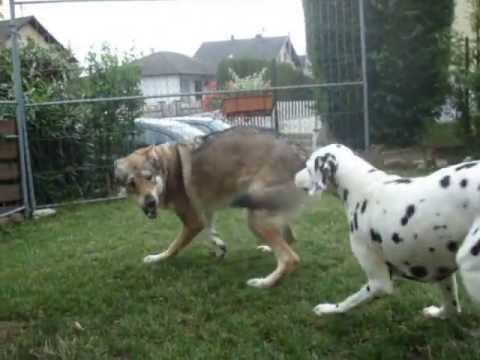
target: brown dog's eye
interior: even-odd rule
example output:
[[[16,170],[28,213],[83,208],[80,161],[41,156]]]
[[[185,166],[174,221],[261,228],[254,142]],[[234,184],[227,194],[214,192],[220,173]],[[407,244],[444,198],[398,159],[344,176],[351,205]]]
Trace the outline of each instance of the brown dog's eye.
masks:
[[[134,179],[130,179],[127,184],[127,189],[130,190],[134,190],[135,188],[135,183]]]

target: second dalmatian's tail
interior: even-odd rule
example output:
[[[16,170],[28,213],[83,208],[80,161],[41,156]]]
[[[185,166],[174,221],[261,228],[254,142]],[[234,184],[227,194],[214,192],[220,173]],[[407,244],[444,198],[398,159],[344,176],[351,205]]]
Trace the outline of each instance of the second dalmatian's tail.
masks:
[[[468,235],[464,241],[457,254],[456,259],[465,287],[475,301],[480,302],[480,218],[477,218]]]

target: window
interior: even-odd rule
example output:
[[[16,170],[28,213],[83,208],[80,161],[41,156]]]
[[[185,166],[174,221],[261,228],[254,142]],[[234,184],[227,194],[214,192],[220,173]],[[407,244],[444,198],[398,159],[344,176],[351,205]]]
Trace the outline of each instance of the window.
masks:
[[[201,80],[195,80],[194,85],[195,92],[201,92],[203,91],[203,87],[202,82]],[[198,102],[199,101],[202,99],[202,95],[197,94],[196,96],[195,94],[195,98]]]

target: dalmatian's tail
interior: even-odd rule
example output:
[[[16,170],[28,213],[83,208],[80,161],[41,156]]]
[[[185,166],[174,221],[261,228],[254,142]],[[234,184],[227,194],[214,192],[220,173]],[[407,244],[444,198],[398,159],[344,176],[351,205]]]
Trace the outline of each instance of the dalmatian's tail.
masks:
[[[480,302],[480,219],[477,218],[472,229],[460,248],[457,253],[456,260],[466,289],[475,301]]]

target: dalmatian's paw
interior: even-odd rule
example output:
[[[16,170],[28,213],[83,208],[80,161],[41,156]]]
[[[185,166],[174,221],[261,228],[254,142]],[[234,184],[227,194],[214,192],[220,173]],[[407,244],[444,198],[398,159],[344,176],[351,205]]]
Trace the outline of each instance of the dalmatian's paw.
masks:
[[[444,308],[445,307],[430,306],[423,309],[423,314],[426,318],[430,318],[441,319],[443,320],[448,318],[448,315]]]
[[[337,304],[330,304],[326,303],[328,304],[321,304],[317,305],[314,309],[314,313],[319,316],[325,315],[328,314],[334,314],[341,313],[341,311],[339,309],[339,305]]]

